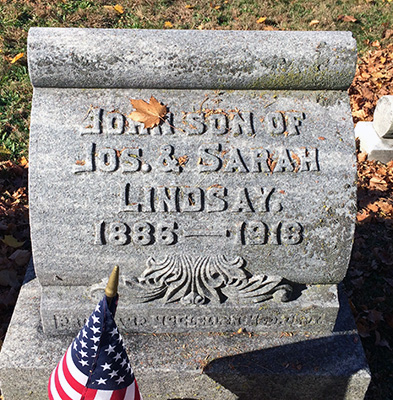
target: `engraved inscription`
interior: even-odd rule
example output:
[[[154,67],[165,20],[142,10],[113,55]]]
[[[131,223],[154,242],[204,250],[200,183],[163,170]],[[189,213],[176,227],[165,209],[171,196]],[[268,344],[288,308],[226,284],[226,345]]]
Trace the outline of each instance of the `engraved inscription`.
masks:
[[[139,316],[131,317],[127,319],[120,317],[120,322],[125,328],[140,327],[145,327],[149,326],[158,328],[162,327],[173,328],[211,328],[236,330],[241,327],[259,327],[263,328],[268,327],[275,327],[288,325],[292,327],[298,326],[298,327],[314,325],[323,325],[326,321],[326,314],[314,314],[310,315],[299,312],[295,315],[291,315],[281,314],[281,316],[260,314],[236,315],[189,315],[184,313],[164,315],[150,315],[148,320],[145,316]]]
[[[92,107],[87,113],[81,124],[80,135],[120,135],[124,134],[131,135],[165,135],[184,134],[190,136],[198,135],[219,136],[231,135],[235,137],[241,135],[252,137],[265,134],[276,136],[280,135],[291,136],[300,134],[302,124],[306,117],[303,112],[295,111],[279,111],[269,112],[264,115],[259,114],[255,117],[253,112],[237,110],[212,110],[208,112],[184,112],[180,123],[176,127],[173,113],[168,113],[164,122],[156,127],[146,129],[143,125],[116,111],[107,111],[98,107]]]
[[[83,151],[83,155],[82,159],[78,159],[74,165],[73,172],[77,174],[80,173],[99,171],[107,173],[114,172],[120,169],[123,173],[127,173],[140,171],[144,172],[148,172],[152,169],[149,164],[143,161],[142,157],[143,155],[142,149],[138,147],[134,148],[129,148],[125,147],[121,150],[110,148],[103,148],[97,149],[96,143],[91,143],[90,145],[85,147]]]
[[[281,147],[274,149],[255,148],[249,149],[230,147],[218,143],[204,144],[197,149],[197,158],[193,155],[187,155],[187,162],[180,165],[178,153],[174,145],[166,144],[157,149],[155,153],[151,150],[148,152],[139,147],[124,147],[120,150],[112,148],[98,148],[94,142],[83,149],[82,156],[76,160],[73,171],[77,173],[97,172],[112,173],[119,170],[123,173],[131,173],[140,171],[144,173],[152,171],[152,165],[158,172],[177,173],[196,170],[202,173],[212,172],[237,173],[272,173],[319,171],[318,149],[308,147],[294,148],[290,149]]]
[[[63,314],[54,314],[53,316],[53,320],[54,328],[59,331],[69,331],[71,327],[71,329],[78,329],[82,326],[87,322],[87,318],[79,318],[81,317],[76,318],[70,317],[69,312],[67,312]]]
[[[283,134],[287,136],[299,135],[299,128],[301,124],[305,117],[304,113],[298,112],[291,112],[287,113],[281,112],[271,112],[266,115],[264,120],[267,133],[274,135],[278,135]]]
[[[81,135],[89,134],[90,135],[94,135],[101,134],[102,132],[102,119],[104,111],[103,109],[99,108],[93,108],[88,111],[88,112],[82,123],[80,130]]]
[[[144,246],[156,244],[161,245],[174,245],[181,241],[197,238],[220,238],[226,241],[236,244],[251,246],[260,245],[295,245],[300,244],[303,240],[303,226],[298,222],[289,220],[272,223],[268,223],[260,220],[248,221],[238,223],[228,224],[227,228],[216,230],[212,229],[206,230],[193,230],[192,228],[182,229],[181,224],[177,222],[169,222],[154,224],[146,220],[142,220],[132,224],[118,221],[114,222],[101,221],[95,224],[95,236],[94,243],[98,245],[104,245],[123,246],[131,243],[137,246]]]
[[[178,161],[174,156],[174,146],[170,145],[165,145],[160,148],[160,151],[159,156],[157,162],[158,168],[159,166],[160,171],[165,172],[179,172],[180,168]]]
[[[288,301],[293,288],[280,276],[254,275],[246,269],[247,262],[251,270],[260,271],[264,266],[255,266],[255,256],[261,252],[266,260],[286,250],[276,246],[286,246],[289,255],[304,247],[297,245],[307,243],[310,223],[306,218],[285,208],[302,198],[297,189],[292,192],[291,180],[300,183],[304,180],[294,174],[309,172],[310,180],[318,182],[320,169],[326,167],[319,151],[326,146],[310,133],[309,120],[303,112],[296,110],[279,110],[262,104],[259,109],[247,110],[199,109],[195,106],[176,115],[170,112],[156,128],[147,128],[118,111],[94,107],[89,110],[79,128],[80,153],[71,161],[74,174],[87,174],[79,179],[90,184],[95,173],[100,186],[105,187],[103,198],[112,202],[109,206],[119,208],[108,214],[109,204],[105,204],[91,223],[94,233],[89,234],[98,251],[125,257],[131,249],[139,263],[146,263],[146,268],[140,275],[124,278],[123,284],[131,293],[130,298],[138,297],[140,302],[170,303],[173,308],[179,305],[248,304],[274,300]],[[288,323],[283,316],[255,314],[247,316],[233,315],[225,316],[179,314],[154,311],[150,316],[132,315],[123,323],[136,327],[229,327],[246,325],[266,327]],[[121,187],[116,194],[117,181]],[[272,264],[265,266],[271,272]]]
[[[249,221],[239,224],[239,229],[237,233],[237,240],[244,245],[263,245],[269,242],[269,235],[270,237],[270,243],[277,245],[283,244],[286,245],[295,245],[301,243],[303,239],[303,227],[297,221],[281,221],[276,224],[273,224],[271,228],[265,223],[261,221]]]
[[[136,187],[131,183],[127,183],[122,191],[122,195],[120,198],[120,210],[131,212],[209,212],[207,213],[228,211],[233,213],[256,212],[279,212],[283,209],[280,200],[281,193],[274,188],[270,187],[255,187],[227,188],[218,184],[207,188],[195,187]]]
[[[156,243],[164,245],[172,245],[177,243],[178,237],[177,230],[178,226],[176,222],[172,223],[160,223],[155,226],[149,222],[145,221],[140,221],[133,224],[132,225],[120,222],[107,223],[103,221],[95,224],[95,244],[121,246],[132,243],[135,245],[146,246]]]
[[[219,143],[213,143],[200,146],[198,150],[198,168],[199,172],[213,172],[220,171],[234,173],[244,173],[248,172],[257,173],[275,173],[292,172],[319,171],[318,149],[305,147],[289,149],[285,148],[268,149],[260,148],[243,149],[239,148],[225,148]]]
[[[153,331],[180,330],[199,329],[227,331],[236,331],[240,328],[245,328],[258,330],[275,329],[285,329],[287,326],[292,328],[296,327],[300,328],[304,327],[319,326],[326,324],[328,319],[325,313],[305,313],[300,310],[298,312],[289,314],[282,310],[279,316],[271,312],[261,312],[247,313],[240,315],[223,313],[221,309],[220,314],[206,313],[199,311],[197,315],[185,312],[172,312],[168,310],[166,313],[160,314],[152,312],[148,315],[144,315],[132,313],[129,317],[121,314],[117,315],[117,325],[127,332],[128,330]],[[52,315],[52,326],[55,331],[59,332],[69,332],[70,330],[79,330],[87,321],[86,319],[68,315],[70,312],[57,312]]]

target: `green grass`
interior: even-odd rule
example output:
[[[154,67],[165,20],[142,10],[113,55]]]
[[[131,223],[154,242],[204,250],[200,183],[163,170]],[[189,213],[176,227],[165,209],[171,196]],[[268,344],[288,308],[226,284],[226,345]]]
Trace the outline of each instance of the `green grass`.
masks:
[[[369,49],[371,43],[377,40],[382,41],[385,30],[392,29],[393,1],[385,0],[326,0],[322,2],[318,0],[174,0],[117,0],[124,8],[124,12],[120,13],[108,6],[115,6],[117,1],[97,0],[64,0],[50,1],[0,0],[0,145],[10,150],[12,159],[17,159],[22,155],[27,155],[29,114],[32,91],[27,75],[26,44],[28,29],[33,26],[62,27],[129,28],[162,29],[166,21],[171,22],[174,29],[224,29],[247,30],[251,29],[308,30],[351,30],[357,39],[359,52],[363,53]],[[357,19],[356,23],[338,20],[339,15],[351,15]],[[16,54],[24,52],[25,56],[13,64],[9,63]],[[266,21],[261,24],[256,23],[259,17],[267,17]],[[310,22],[315,19],[320,21],[317,25],[310,26]]]

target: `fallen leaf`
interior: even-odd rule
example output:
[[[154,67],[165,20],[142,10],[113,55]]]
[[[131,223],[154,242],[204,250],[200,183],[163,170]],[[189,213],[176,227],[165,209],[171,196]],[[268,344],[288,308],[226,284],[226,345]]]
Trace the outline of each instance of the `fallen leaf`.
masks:
[[[363,338],[370,337],[370,330],[368,325],[367,322],[362,319],[356,321],[356,323],[359,335]]]
[[[358,212],[356,217],[358,222],[363,222],[371,218],[370,214],[366,210],[362,210]]]
[[[389,266],[393,265],[393,256],[390,252],[385,249],[380,248],[376,248],[374,251],[375,254],[382,263]]]
[[[364,119],[366,115],[366,113],[364,109],[360,109],[360,110],[353,111],[352,114],[353,116],[358,118],[360,119]]]
[[[362,72],[361,75],[361,77],[365,79],[369,79],[371,75],[366,72]]]
[[[164,23],[164,27],[167,28],[172,28],[173,26],[173,24],[169,21],[165,21]]]
[[[196,6],[188,4],[184,6],[186,7],[184,8],[188,9],[192,9]]]
[[[157,101],[152,95],[149,104],[143,100],[135,100],[131,99],[131,103],[135,110],[129,116],[132,120],[143,123],[145,128],[152,128],[158,125],[163,120],[165,116],[168,111],[166,106]]]
[[[337,18],[337,20],[345,22],[357,22],[357,20],[354,16],[348,15],[339,15]]]
[[[16,271],[11,269],[12,270],[1,270],[0,273],[0,286],[8,286],[15,287],[19,286],[19,284]]]
[[[13,64],[24,56],[24,53],[20,53],[18,54],[12,59],[10,63]]]
[[[388,39],[393,36],[393,29],[387,29],[384,34],[383,37],[383,39]]]
[[[20,165],[24,167],[28,168],[28,160],[24,157],[26,156],[22,156],[20,160],[19,161]]]
[[[29,261],[31,257],[31,252],[28,250],[26,250],[18,249],[14,251],[9,258],[10,260],[14,261],[16,265],[21,266],[26,265]]]
[[[0,161],[4,161],[9,159],[12,153],[10,150],[5,148],[6,147],[0,146]]]
[[[259,25],[260,24],[266,21],[267,17],[261,17],[256,21]]]
[[[22,246],[25,242],[20,242],[15,238],[11,235],[5,235],[3,240],[2,238],[1,241],[10,247],[14,248],[18,248]]]
[[[389,349],[391,349],[389,344],[386,339],[382,338],[380,332],[376,331],[375,330],[376,341],[375,339],[375,344],[376,346],[387,347]]]
[[[385,314],[384,317],[385,320],[392,329],[393,329],[393,314]]]
[[[380,42],[377,40],[373,42],[372,41],[371,46],[376,47],[380,47]]]
[[[315,19],[313,20],[309,23],[309,26],[313,26],[318,25],[320,21]]]
[[[122,5],[118,4],[117,4],[112,8],[115,10],[119,13],[122,14],[124,13],[124,7]]]
[[[379,210],[379,209],[378,205],[374,204],[370,204],[366,207],[371,211],[374,212],[378,212]]]
[[[377,176],[373,176],[370,180],[370,183],[379,184],[386,184],[386,181],[384,179]]]
[[[362,162],[366,161],[368,156],[366,152],[361,152],[357,155],[358,161],[358,162]]]
[[[380,201],[382,202],[378,202],[378,204],[381,210],[386,214],[393,214],[393,206],[390,204],[386,202]]]

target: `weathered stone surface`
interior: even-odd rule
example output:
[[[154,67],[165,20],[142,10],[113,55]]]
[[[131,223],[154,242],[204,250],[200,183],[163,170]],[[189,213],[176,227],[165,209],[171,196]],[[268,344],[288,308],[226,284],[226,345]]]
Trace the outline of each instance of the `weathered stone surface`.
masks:
[[[359,338],[355,332],[348,305],[345,300],[341,300],[341,309],[334,334],[274,333],[260,335],[206,333],[139,335],[124,335],[127,350],[144,398],[155,400],[184,400],[189,399],[210,400],[214,399],[229,400],[291,400],[295,399],[308,400],[357,400],[362,399],[371,379]],[[5,400],[47,400],[47,383],[51,372],[72,340],[73,336],[51,337],[43,333],[39,316],[41,292],[39,282],[35,279],[23,286],[0,356],[0,375],[2,391]]]
[[[245,302],[241,305],[219,304],[209,307],[186,306],[179,304],[169,304],[160,306],[141,304],[135,304],[135,297],[130,294],[126,286],[120,285],[119,290],[121,297],[117,313],[117,323],[122,332],[165,333],[198,331],[211,332],[235,332],[241,329],[245,329],[249,332],[271,332],[296,330],[306,332],[332,332],[335,325],[339,308],[339,303],[336,285],[326,285],[304,286],[294,295],[296,299],[285,303],[281,302],[279,297],[267,303],[252,304]],[[77,334],[80,328],[103,295],[103,290],[97,290],[93,292],[83,287],[73,287],[71,291],[66,287],[43,286],[41,311],[44,333],[58,335],[70,333]],[[87,299],[81,304],[81,298]]]
[[[373,126],[375,130],[380,137],[384,139],[393,139],[393,95],[388,96],[384,96],[379,99],[377,103],[376,108],[374,112]]]
[[[235,313],[239,306],[262,302],[283,286],[282,278],[294,283],[338,283],[344,277],[351,252],[355,211],[355,167],[353,134],[349,106],[345,104],[346,94],[321,92],[240,92],[180,91],[49,89],[36,88],[31,123],[30,166],[30,204],[33,253],[38,277],[44,286],[92,286],[100,283],[115,264],[119,265],[130,299],[130,318],[136,313],[138,304],[144,303],[151,314],[166,312],[169,302],[188,310],[198,305],[203,309],[227,303]],[[147,131],[126,117],[131,111],[129,100],[133,98],[149,99],[152,94],[167,105],[174,117],[160,127]],[[117,135],[111,125],[114,117],[119,121]],[[209,115],[218,105],[223,112]],[[205,112],[196,113],[204,100]],[[215,125],[220,117],[223,125]]]
[[[31,121],[30,166],[30,187],[31,221],[34,259],[38,277],[43,285],[93,285],[104,279],[117,263],[129,285],[138,285],[146,296],[161,287],[149,281],[162,266],[182,270],[177,280],[202,281],[208,268],[225,281],[227,275],[235,280],[232,290],[243,280],[262,275],[281,277],[300,283],[338,283],[345,275],[352,244],[355,210],[355,165],[353,131],[349,105],[345,101],[347,95],[339,92],[260,92],[256,91],[228,92],[195,91],[44,89],[36,88]],[[126,117],[132,110],[129,100],[135,98],[149,99],[152,94],[168,106],[174,117],[160,127],[147,131]],[[216,283],[211,275],[206,285],[211,293],[194,292],[212,302],[217,296]],[[181,300],[192,302],[199,300],[179,295]],[[114,117],[119,121],[116,129],[110,127]],[[187,275],[191,264],[196,276]],[[218,106],[222,112],[209,115]],[[206,112],[196,113],[202,107]]]
[[[350,32],[288,32],[234,31],[120,30],[41,28],[31,28],[28,39],[29,73],[34,87],[148,88],[205,89],[345,89],[351,84],[355,72],[356,58],[356,42]]]

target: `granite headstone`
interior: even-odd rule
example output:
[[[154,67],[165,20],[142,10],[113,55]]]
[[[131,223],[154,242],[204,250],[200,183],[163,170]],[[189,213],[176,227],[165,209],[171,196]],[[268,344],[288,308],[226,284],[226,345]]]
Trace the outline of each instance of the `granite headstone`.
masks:
[[[369,160],[377,160],[384,163],[387,163],[393,160],[393,95],[388,96],[382,96],[378,101],[374,113],[372,122],[361,121],[356,124],[355,131],[355,136],[359,139],[361,151],[366,152]]]
[[[356,62],[356,44],[349,32],[269,32],[113,30],[34,28],[28,34],[29,71],[34,90],[30,135],[30,209],[34,267],[38,279],[29,284],[41,303],[28,314],[38,342],[61,353],[60,338],[76,333],[102,293],[113,265],[119,265],[121,274],[118,326],[125,333],[143,395],[151,399],[197,398],[202,399],[362,399],[369,383],[368,368],[343,295],[337,287],[345,275],[351,252],[356,211],[355,148],[351,114],[346,90],[352,81]],[[151,101],[154,96],[168,111],[157,126],[149,128],[131,118],[131,100]],[[21,388],[12,391],[4,378],[12,374],[4,367],[1,373],[6,400],[28,398]],[[1,356],[6,360],[12,344]],[[42,373],[54,364],[49,360]],[[293,373],[293,363],[302,367]],[[45,398],[38,390],[35,399]]]

